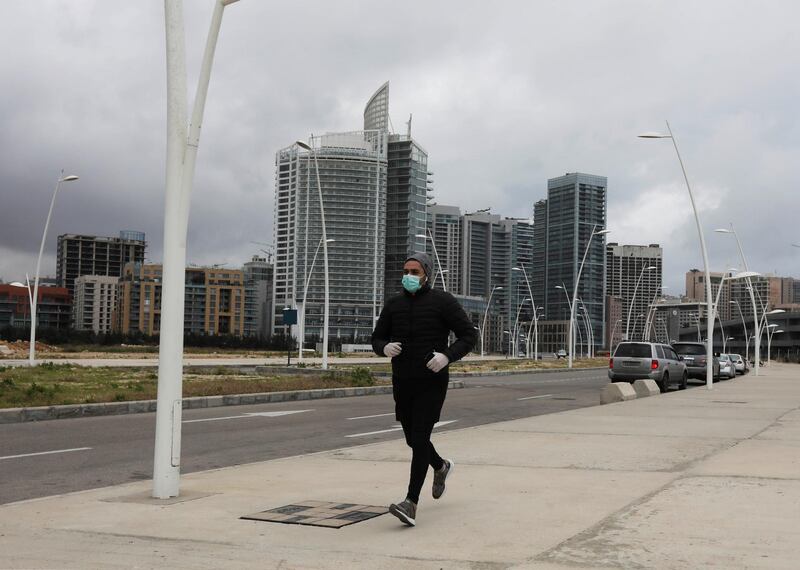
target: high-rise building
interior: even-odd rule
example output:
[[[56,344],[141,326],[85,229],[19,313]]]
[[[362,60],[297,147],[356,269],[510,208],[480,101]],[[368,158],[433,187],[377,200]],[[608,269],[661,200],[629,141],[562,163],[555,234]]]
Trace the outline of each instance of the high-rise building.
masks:
[[[456,293],[460,292],[461,272],[461,212],[458,207],[442,205],[429,205],[427,209],[427,228],[434,241],[427,240],[427,252],[436,263],[437,283],[441,283],[449,292]]]
[[[126,263],[132,262],[143,263],[146,245],[144,232],[121,231],[119,237],[107,237],[71,234],[63,234],[58,237],[57,254],[57,277],[59,286],[65,287],[74,295],[74,280],[83,275],[94,275],[120,277]]]
[[[244,264],[243,268],[245,288],[245,309],[244,336],[264,338],[269,336],[269,326],[273,310],[272,303],[273,281],[273,264],[263,257],[253,256],[250,262]]]
[[[77,330],[90,330],[97,334],[107,334],[111,332],[113,327],[112,315],[115,311],[117,288],[119,277],[111,276],[83,275],[74,280],[75,291],[73,303],[73,327]]]
[[[571,299],[585,251],[586,257],[580,279],[577,298],[588,314],[596,347],[602,346],[605,326],[605,234],[596,235],[589,241],[593,233],[606,228],[607,181],[605,177],[580,173],[567,173],[566,175],[548,180],[548,199],[537,202],[534,207],[533,282],[542,286],[545,319],[552,321],[569,321]],[[539,264],[542,260],[542,238],[544,238],[544,263]]]
[[[270,326],[272,332],[282,329],[282,310],[305,303],[305,341],[322,337],[324,295],[324,258],[318,179],[322,189],[326,234],[328,241],[330,313],[329,335],[343,343],[364,342],[371,335],[374,315],[380,311],[384,297],[384,266],[386,223],[386,199],[387,137],[383,131],[359,131],[346,133],[335,133],[313,138],[311,153],[294,144],[279,151],[276,156],[275,219],[274,228],[276,249],[273,292],[274,308]]]
[[[184,333],[207,335],[244,335],[244,308],[245,295],[243,271],[223,268],[188,267],[185,273]],[[146,335],[158,334],[160,325],[162,266],[136,263],[127,263],[122,276],[119,280],[117,295],[118,302],[114,317],[114,331],[125,334],[140,332]]]
[[[663,288],[663,250],[658,244],[642,245],[621,245],[612,242],[607,244],[606,259],[606,294],[621,299],[623,321],[620,325],[623,337],[629,340],[646,338],[645,324],[649,323],[648,314],[652,305],[656,302],[662,293]]]
[[[364,110],[364,132],[372,135],[388,136],[387,155],[385,254],[381,270],[384,276],[384,290],[387,297],[401,292],[402,265],[412,253],[426,250],[426,209],[428,194],[428,156],[423,147],[411,137],[410,120],[405,134],[389,134],[389,82],[385,82],[370,98]]]
[[[733,300],[732,293],[735,281],[728,279],[731,275],[720,272],[710,272],[712,295],[712,302],[716,302],[719,298],[719,304],[717,311],[720,319],[724,321],[729,320],[736,315],[732,312],[731,301]],[[692,269],[686,273],[685,278],[686,287],[685,296],[689,301],[706,302],[705,272],[698,269]],[[734,307],[732,311],[736,311]]]

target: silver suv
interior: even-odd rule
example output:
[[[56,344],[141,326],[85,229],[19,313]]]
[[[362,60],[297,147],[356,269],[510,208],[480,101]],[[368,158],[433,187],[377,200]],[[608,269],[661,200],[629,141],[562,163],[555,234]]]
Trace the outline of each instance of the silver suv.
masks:
[[[655,380],[662,392],[666,392],[670,384],[677,384],[680,389],[686,389],[688,376],[686,366],[679,358],[671,346],[663,344],[646,342],[622,342],[617,347],[609,362],[608,377],[613,381],[627,381],[631,382],[637,379],[651,379]]]

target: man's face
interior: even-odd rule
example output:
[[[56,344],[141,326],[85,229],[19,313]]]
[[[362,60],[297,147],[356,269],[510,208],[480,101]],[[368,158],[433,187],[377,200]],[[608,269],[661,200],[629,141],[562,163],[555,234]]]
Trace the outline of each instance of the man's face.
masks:
[[[424,284],[426,280],[425,274],[422,265],[418,261],[414,260],[409,260],[405,262],[403,269],[403,275],[412,275],[420,277],[420,284]]]

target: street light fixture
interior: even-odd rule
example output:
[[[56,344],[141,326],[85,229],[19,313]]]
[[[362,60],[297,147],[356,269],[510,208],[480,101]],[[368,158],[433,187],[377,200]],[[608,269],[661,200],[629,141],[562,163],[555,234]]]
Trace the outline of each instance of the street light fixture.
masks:
[[[39,278],[40,268],[47,233],[58,191],[62,182],[78,181],[79,177],[75,175],[70,175],[64,176],[62,170],[56,184],[46,220],[36,266],[33,293],[28,288],[31,314],[30,319],[31,328],[30,333],[29,360],[29,366],[36,366],[35,357],[36,327],[37,316]]]
[[[532,300],[533,311],[533,316],[534,320],[532,326],[535,327],[534,340],[534,360],[538,360],[538,311],[540,307],[537,308],[535,303],[527,274],[523,264],[518,267],[512,267],[512,271],[521,271],[524,276],[529,295]],[[530,343],[527,343],[527,357],[530,358]],[[528,337],[530,337],[530,328]]]
[[[444,274],[446,272],[442,267],[438,254],[434,240],[430,230],[427,230],[427,234],[416,234],[415,237],[426,240],[430,239],[435,257],[437,263],[439,267],[439,271],[442,275],[443,289],[446,293],[447,290],[446,281]],[[435,285],[435,277],[431,286]]]
[[[311,144],[298,140],[296,144],[313,155],[315,168],[315,173],[317,184],[321,223],[323,250],[324,278],[324,307],[323,324],[322,357],[322,369],[327,371],[328,367],[329,313],[330,307],[329,277],[328,244],[322,188],[319,172],[317,152],[313,149]]]
[[[677,142],[672,132],[668,120],[666,123],[668,134],[655,132],[647,132],[639,135],[639,138],[654,139],[671,139],[683,174],[693,211],[702,252],[706,285],[707,319],[707,331],[713,330],[713,316],[711,308],[712,298],[712,293],[710,271],[710,267],[704,234],[686,170],[678,148]],[[713,362],[713,334],[707,334],[706,356],[709,363]],[[706,375],[706,384],[708,389],[712,389],[713,385],[713,366],[707,366]]]
[[[322,238],[320,241],[315,251],[310,268],[308,271],[308,275],[304,285],[303,294],[303,299],[299,321],[299,344],[298,361],[302,363],[303,357],[303,349],[305,338],[305,317],[308,293],[308,289],[319,250],[322,245]],[[326,239],[327,244],[333,243],[337,240],[334,239]]]
[[[167,133],[162,285],[157,401],[152,494],[154,498],[163,499],[179,496],[182,402],[182,373],[186,246],[191,195],[202,122],[212,66],[224,8],[238,0],[216,0],[201,66],[191,119],[187,126],[187,75],[182,2],[178,0],[165,0],[166,67],[167,71]]]
[[[480,332],[481,334],[481,357],[485,357],[485,342],[486,324],[489,309],[491,304],[491,300],[493,295],[496,290],[501,290],[504,288],[501,286],[495,286],[491,291],[487,303],[484,315],[482,327]]]
[[[756,341],[754,347],[754,359],[755,357],[754,372],[757,377],[760,373],[760,343],[761,333],[758,312],[751,277],[760,275],[754,272],[753,275],[745,275],[749,270],[740,239],[731,222],[730,229],[720,228],[713,230],[717,233],[724,234],[732,234],[735,238],[740,256],[745,272],[740,274],[738,278],[745,278],[752,304],[754,321],[754,333],[756,337]]]

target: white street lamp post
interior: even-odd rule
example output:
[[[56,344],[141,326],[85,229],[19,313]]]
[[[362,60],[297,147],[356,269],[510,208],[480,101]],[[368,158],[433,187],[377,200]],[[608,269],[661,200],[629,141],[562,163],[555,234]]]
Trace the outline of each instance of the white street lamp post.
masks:
[[[532,294],[532,292],[527,274],[523,264],[518,267],[513,267],[511,271],[521,271],[524,277],[533,309],[533,320],[532,326],[536,327],[535,339],[534,340],[535,345],[534,352],[534,360],[538,360],[538,309]],[[526,356],[530,359],[530,352],[529,348],[530,344],[528,341],[528,348]],[[528,336],[530,338],[530,327]]]
[[[744,335],[746,343],[746,360],[749,360],[749,336],[747,330],[745,319],[742,311],[739,302],[735,300],[731,300],[730,303],[736,305],[739,311],[743,326]]]
[[[575,318],[575,311],[581,275],[592,240],[595,235],[604,235],[610,233],[611,230],[605,229],[596,231],[597,225],[595,224],[589,237],[586,248],[584,252],[583,258],[579,267],[574,286],[572,301],[570,305],[570,310],[569,335],[570,341],[574,346],[574,334],[573,329]],[[572,362],[573,360],[572,351],[570,351],[568,359],[568,368],[572,368]]]
[[[677,142],[672,132],[668,121],[666,121],[666,126],[669,134],[655,133],[645,133],[638,136],[641,138],[667,138],[671,139],[683,174],[692,207],[698,233],[703,258],[706,287],[707,317],[707,331],[713,330],[713,319],[712,311],[710,306],[712,302],[712,293],[710,273],[710,267],[704,234],[686,170],[678,148]],[[707,363],[713,363],[713,347],[712,343],[713,339],[711,334],[707,334],[706,355],[707,359]],[[713,367],[709,364],[706,368],[706,381],[707,389],[712,389],[713,385]]]
[[[631,335],[635,333],[635,330],[630,332],[630,321],[635,300],[637,292],[645,271],[653,270],[658,268],[655,266],[650,266],[644,265],[636,282],[632,297],[630,301],[626,323],[626,333],[625,331],[626,340],[631,340]]]
[[[484,315],[483,322],[481,330],[481,357],[485,356],[485,340],[486,328],[488,313],[491,304],[491,300],[493,295],[496,290],[501,290],[504,288],[501,286],[495,286],[491,291],[488,299],[487,304]]]
[[[202,62],[190,125],[187,130],[186,65],[182,0],[165,0],[165,20],[167,76],[167,136],[163,266],[157,404],[153,480],[153,497],[163,499],[179,496],[182,401],[182,370],[186,243],[191,193],[206,97],[210,80],[210,75],[224,8],[238,0],[216,0]]]
[[[38,299],[38,292],[40,268],[47,233],[58,191],[62,182],[68,182],[78,180],[78,176],[72,175],[64,176],[64,171],[62,170],[57,181],[51,201],[44,229],[35,271],[33,293],[31,294],[29,287],[30,315],[30,336],[29,359],[29,366],[36,366],[35,357],[36,327]]]
[[[415,237],[423,239],[430,239],[435,257],[437,265],[439,266],[439,271],[442,275],[443,289],[445,292],[447,291],[446,280],[444,273],[446,273],[441,264],[436,247],[434,239],[429,229],[426,234],[416,234]],[[435,276],[432,285],[435,284]]]
[[[747,287],[751,299],[754,315],[754,332],[756,339],[754,347],[754,356],[755,360],[754,369],[755,375],[758,376],[760,372],[760,340],[761,332],[759,324],[759,319],[751,277],[747,275],[746,280]],[[731,222],[730,229],[716,229],[715,232],[725,234],[732,234],[735,238],[740,256],[745,272],[749,272],[748,266],[738,234],[737,234]]]
[[[319,173],[317,152],[313,148],[311,144],[299,140],[295,143],[313,155],[319,200],[323,250],[324,278],[324,303],[322,353],[322,369],[327,371],[328,367],[329,320],[330,298],[329,291],[329,272],[328,249],[328,242],[326,228],[324,204],[321,182]]]
[[[513,357],[515,358],[517,357],[518,347],[519,322],[519,318],[521,311],[523,305],[531,299],[525,297],[521,302],[518,307],[513,330],[514,344],[514,352]]]
[[[617,319],[612,328],[611,334],[609,338],[609,351],[611,355],[613,355],[614,343],[614,337],[616,330],[617,327],[622,321],[621,317],[620,319]]]
[[[298,361],[302,362],[303,358],[303,349],[305,338],[305,316],[307,303],[308,289],[313,272],[314,267],[320,248],[322,245],[322,239],[320,239],[311,263],[304,286],[303,293],[303,301],[301,307],[299,321],[299,342]],[[334,243],[336,239],[328,239],[326,243]]]
[[[573,350],[574,338],[575,334],[570,321],[570,326],[568,327],[567,348],[568,353],[571,354],[572,348]],[[566,287],[562,281],[562,285],[556,285],[555,288],[563,291],[569,307],[570,311],[570,315],[572,316],[572,302],[568,293]],[[571,357],[570,359],[570,365],[571,363]]]

